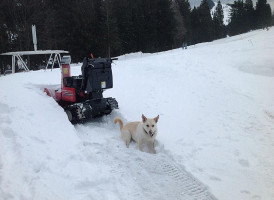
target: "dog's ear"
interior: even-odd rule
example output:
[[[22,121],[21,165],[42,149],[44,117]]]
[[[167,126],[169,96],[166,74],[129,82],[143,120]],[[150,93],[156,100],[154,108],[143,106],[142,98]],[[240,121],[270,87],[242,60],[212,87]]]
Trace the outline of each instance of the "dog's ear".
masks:
[[[154,118],[155,122],[157,123],[159,119],[159,114],[158,116]]]
[[[145,123],[147,119],[142,113],[142,119],[143,123]]]

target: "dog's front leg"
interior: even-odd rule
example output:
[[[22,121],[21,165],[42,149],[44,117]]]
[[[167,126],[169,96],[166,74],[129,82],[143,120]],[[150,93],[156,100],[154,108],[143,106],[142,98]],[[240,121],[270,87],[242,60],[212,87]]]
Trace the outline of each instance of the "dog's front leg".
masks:
[[[155,154],[156,154],[156,152],[154,146],[154,141],[151,141],[150,144],[150,148],[152,153]]]
[[[143,152],[143,146],[142,148],[143,141],[140,139],[138,142],[138,146],[140,151]]]

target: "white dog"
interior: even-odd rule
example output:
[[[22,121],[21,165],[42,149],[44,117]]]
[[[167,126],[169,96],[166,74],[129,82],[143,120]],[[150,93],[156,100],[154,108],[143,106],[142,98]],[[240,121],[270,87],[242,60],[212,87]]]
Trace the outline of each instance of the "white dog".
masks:
[[[129,147],[129,144],[131,140],[132,139],[138,143],[139,150],[143,152],[143,150],[142,146],[144,142],[148,142],[150,144],[150,148],[152,153],[156,153],[154,147],[155,138],[157,134],[158,130],[157,129],[157,123],[159,118],[159,114],[157,117],[153,118],[146,118],[143,114],[142,116],[142,122],[131,122],[123,126],[123,124],[122,120],[118,117],[114,119],[114,121],[115,125],[118,121],[119,122],[121,133],[122,138],[125,142],[127,147]]]

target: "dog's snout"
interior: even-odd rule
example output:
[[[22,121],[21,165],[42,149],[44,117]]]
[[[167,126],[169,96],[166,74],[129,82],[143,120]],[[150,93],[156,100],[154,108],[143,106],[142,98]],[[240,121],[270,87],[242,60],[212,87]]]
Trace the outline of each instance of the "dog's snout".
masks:
[[[154,134],[152,130],[150,130],[149,133],[149,134],[152,138]]]

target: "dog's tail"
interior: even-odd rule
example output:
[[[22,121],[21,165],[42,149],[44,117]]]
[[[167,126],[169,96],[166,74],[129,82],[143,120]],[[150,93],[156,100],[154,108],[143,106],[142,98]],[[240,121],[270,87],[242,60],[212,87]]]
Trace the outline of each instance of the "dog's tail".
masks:
[[[123,127],[123,121],[120,119],[122,118],[116,117],[114,120],[115,125],[118,121],[119,123],[120,127],[120,131]]]

